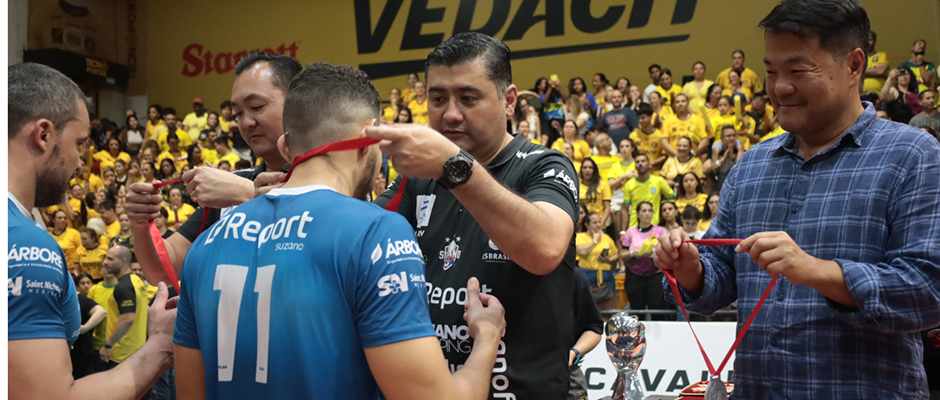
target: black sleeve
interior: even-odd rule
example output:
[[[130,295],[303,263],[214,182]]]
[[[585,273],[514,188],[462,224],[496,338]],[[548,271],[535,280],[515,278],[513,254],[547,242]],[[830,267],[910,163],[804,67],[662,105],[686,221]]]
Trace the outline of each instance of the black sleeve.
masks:
[[[592,296],[588,281],[580,271],[573,272],[573,312],[575,321],[574,325],[575,331],[574,339],[577,340],[584,331],[591,331],[601,334],[603,330],[603,320]]]
[[[407,189],[410,185],[411,179],[405,183],[405,193],[403,193],[397,212],[410,220],[409,215],[414,216],[413,206],[414,208],[414,196],[410,196]],[[384,208],[395,194],[398,190],[404,176],[399,175],[388,188],[373,201],[374,204]]]
[[[578,186],[578,176],[571,161],[562,153],[555,150],[549,150],[542,154],[530,158],[534,159],[533,163],[526,166],[528,172],[525,181],[523,197],[531,202],[544,201],[555,205],[568,213],[573,223],[577,220],[578,214],[579,191]]]
[[[121,279],[120,279],[114,290],[113,295],[118,307],[119,314],[136,313],[137,300],[136,291],[129,275],[127,275]]]
[[[90,312],[97,304],[95,301],[80,293],[77,295],[80,308],[81,318],[83,324],[90,318]]]
[[[194,213],[190,216],[188,220],[181,225],[177,231],[191,243],[194,242],[200,233],[200,228],[205,210],[204,208],[198,207]],[[209,215],[204,229],[207,229],[220,219],[220,209],[209,209]]]

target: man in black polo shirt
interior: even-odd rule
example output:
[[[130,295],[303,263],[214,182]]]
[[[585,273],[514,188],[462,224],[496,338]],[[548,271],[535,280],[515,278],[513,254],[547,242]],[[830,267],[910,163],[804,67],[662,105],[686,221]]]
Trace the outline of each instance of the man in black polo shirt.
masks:
[[[211,209],[205,225],[205,230],[219,219],[225,208],[238,205],[255,197],[259,187],[270,183],[275,185],[260,189],[264,192],[282,183],[288,163],[277,150],[276,142],[283,133],[282,115],[284,99],[289,85],[294,76],[302,70],[300,63],[291,57],[274,53],[251,53],[239,61],[235,69],[237,76],[232,88],[232,100],[239,131],[254,152],[262,158],[264,162],[255,167],[230,173],[209,167],[196,168],[185,173],[183,178],[189,192],[200,206],[178,230],[164,241],[172,263],[178,277],[185,256],[192,243],[198,236],[206,206]],[[155,283],[162,281],[170,283],[160,263],[150,237],[148,222],[159,217],[162,198],[159,188],[147,183],[135,183],[129,187],[126,199],[126,211],[133,224],[136,255],[148,277]]]
[[[490,399],[565,399],[568,387],[568,350],[572,342],[571,283],[575,262],[573,229],[577,214],[578,182],[572,165],[563,154],[528,142],[523,136],[513,137],[506,130],[506,119],[512,116],[518,92],[512,81],[508,46],[497,40],[479,33],[461,33],[442,43],[428,57],[426,69],[430,129],[413,125],[368,128],[368,135],[383,140],[380,148],[394,159],[396,169],[407,178],[398,212],[407,218],[414,228],[426,262],[429,309],[442,349],[452,371],[464,364],[472,346],[463,316],[463,305],[468,295],[462,285],[473,275],[481,281],[482,291],[499,297],[506,310],[507,328],[494,369]],[[375,203],[386,204],[399,188],[400,177]]]

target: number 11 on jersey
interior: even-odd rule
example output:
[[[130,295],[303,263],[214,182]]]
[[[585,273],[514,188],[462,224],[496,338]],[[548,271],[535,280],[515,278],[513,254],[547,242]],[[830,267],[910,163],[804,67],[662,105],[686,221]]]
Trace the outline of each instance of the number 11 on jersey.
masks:
[[[218,308],[217,342],[218,364],[218,381],[223,382],[231,381],[233,376],[235,352],[239,314],[245,284],[249,270],[249,266],[222,264],[217,266],[213,289],[221,292]],[[257,329],[256,383],[267,383],[271,296],[271,290],[276,265],[269,265],[258,268],[253,291],[258,294],[256,319]]]

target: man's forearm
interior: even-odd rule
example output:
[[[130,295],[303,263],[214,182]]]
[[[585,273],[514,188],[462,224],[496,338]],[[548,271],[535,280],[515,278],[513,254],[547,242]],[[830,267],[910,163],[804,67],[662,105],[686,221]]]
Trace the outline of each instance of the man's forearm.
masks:
[[[111,336],[106,339],[105,346],[113,346],[117,344],[127,333],[133,325],[134,321],[135,314],[131,313],[126,314],[121,314],[117,325],[114,331]]]
[[[135,243],[135,254],[149,282],[155,285],[157,282],[165,282],[169,286],[173,286],[158,256],[153,240],[150,235],[150,230],[148,225],[133,224],[133,231]],[[181,234],[177,232],[163,241],[168,255],[177,276],[180,277],[181,269],[184,257],[188,248],[188,244],[192,244]]]
[[[556,206],[546,203],[532,203],[507,189],[494,179],[482,165],[475,163],[472,177],[468,182],[452,190],[453,194],[471,214],[487,235],[508,257],[528,271],[537,275],[544,275],[553,271],[564,257],[573,232],[574,226],[567,212]],[[519,235],[519,228],[523,226],[530,232],[541,232],[537,235]]]
[[[71,389],[69,398],[82,399],[125,399],[142,397],[164,372],[173,365],[173,354],[171,348],[161,349],[154,343],[148,341],[136,352],[116,367],[108,371],[87,376],[74,382]],[[102,388],[107,388],[107,393],[102,393]]]
[[[489,392],[490,380],[495,362],[500,339],[498,333],[494,332],[485,338],[481,337],[475,338],[473,348],[464,366],[455,372],[453,376],[459,388],[455,393],[464,393],[469,395],[464,398],[477,399],[485,399]]]

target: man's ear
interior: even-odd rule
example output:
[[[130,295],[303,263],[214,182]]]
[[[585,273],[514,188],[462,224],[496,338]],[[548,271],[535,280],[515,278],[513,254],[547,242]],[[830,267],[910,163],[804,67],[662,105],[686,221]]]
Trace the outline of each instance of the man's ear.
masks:
[[[57,136],[55,130],[55,125],[47,119],[41,119],[27,124],[23,129],[27,131],[27,146],[30,152],[40,155],[47,153],[54,147],[57,142]]]
[[[851,77],[857,80],[864,74],[867,61],[864,51],[857,47],[856,49],[847,54],[845,58],[846,67],[848,67],[850,71]]]
[[[292,160],[289,150],[286,143],[286,139],[287,133],[279,137],[276,143],[277,148],[280,154],[284,159],[290,163]]]
[[[518,89],[514,84],[510,84],[505,90],[503,94],[506,101],[506,118],[512,118],[515,111],[516,102],[518,101]]]

